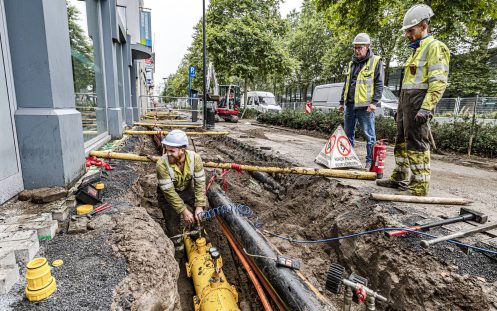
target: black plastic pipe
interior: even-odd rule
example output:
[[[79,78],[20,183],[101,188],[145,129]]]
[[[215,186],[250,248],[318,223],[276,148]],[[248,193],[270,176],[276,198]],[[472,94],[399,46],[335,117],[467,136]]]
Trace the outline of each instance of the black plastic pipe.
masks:
[[[278,267],[272,258],[276,258],[278,254],[272,246],[260,235],[246,218],[235,213],[224,213],[226,214],[220,215],[228,226],[240,245],[250,254],[267,257],[269,258],[256,257],[250,256],[251,261],[255,264],[258,269],[270,283],[274,290],[285,304],[286,310],[334,310],[330,303],[315,289],[313,290],[307,280],[293,270],[283,267]],[[207,195],[212,208],[223,206],[235,205],[222,191],[218,185],[213,185],[209,189]]]

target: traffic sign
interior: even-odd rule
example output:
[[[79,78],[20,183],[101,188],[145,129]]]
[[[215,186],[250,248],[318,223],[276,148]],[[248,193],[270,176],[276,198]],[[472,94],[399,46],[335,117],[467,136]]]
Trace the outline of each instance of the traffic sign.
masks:
[[[194,78],[196,75],[196,67],[194,66],[190,66],[189,69],[189,76],[190,78]]]
[[[361,163],[349,141],[346,136],[344,131],[342,127],[338,125],[338,127],[323,147],[321,151],[316,158],[315,161],[329,168],[346,168],[350,167],[355,168],[361,168]]]

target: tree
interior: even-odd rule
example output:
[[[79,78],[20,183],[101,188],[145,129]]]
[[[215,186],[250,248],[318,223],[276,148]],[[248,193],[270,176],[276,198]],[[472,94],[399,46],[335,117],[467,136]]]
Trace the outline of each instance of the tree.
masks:
[[[446,1],[434,0],[429,2],[436,15],[432,20],[431,31],[438,38],[447,44],[453,55],[471,54],[473,58],[456,57],[452,60],[464,60],[477,62],[481,66],[473,67],[465,74],[457,71],[462,67],[451,61],[452,70],[449,77],[450,82],[459,85],[459,90],[465,89],[465,82],[475,81],[482,76],[492,76],[492,69],[488,64],[488,49],[495,36],[497,21],[497,0],[473,0],[465,1],[461,0],[451,1],[449,6]],[[406,48],[407,42],[400,31],[404,14],[408,8],[419,2],[412,0],[405,1],[395,0],[372,1],[358,0],[317,0],[317,9],[326,13],[328,25],[334,32],[334,37],[341,42],[350,41],[357,32],[368,32],[373,38],[373,48],[378,50],[388,68],[393,62],[403,63],[410,50]],[[474,91],[487,89],[489,79],[487,79],[487,86],[466,86]]]
[[[324,66],[323,59],[332,45],[331,32],[327,27],[325,17],[323,12],[316,12],[315,0],[304,0],[301,12],[290,15],[288,37],[288,49],[291,56],[298,62],[298,66],[295,72],[295,78],[301,92],[305,94],[303,99],[307,101],[307,89],[313,82],[321,80],[324,72]]]
[[[93,57],[93,47],[89,39],[82,28],[78,23],[80,19],[80,13],[76,7],[67,2],[66,1],[67,7],[69,33],[72,61],[74,85],[74,88],[76,92],[84,91],[83,92],[95,90],[94,64]]]

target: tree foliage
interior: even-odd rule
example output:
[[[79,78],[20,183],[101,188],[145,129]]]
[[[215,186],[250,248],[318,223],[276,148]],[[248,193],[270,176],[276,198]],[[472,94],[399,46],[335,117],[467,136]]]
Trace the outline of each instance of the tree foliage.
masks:
[[[387,79],[390,67],[400,67],[412,51],[407,46],[408,42],[401,30],[404,14],[413,5],[420,2],[413,0],[383,0],[379,1],[351,0],[303,0],[301,10],[292,12],[282,19],[278,12],[280,0],[212,0],[207,13],[207,49],[208,61],[214,62],[220,83],[248,83],[245,89],[269,90],[284,94],[287,89],[300,89],[305,101],[306,90],[313,85],[344,80],[344,72],[352,55],[351,42],[357,33],[366,32],[372,37],[372,50],[382,57],[386,65]],[[437,38],[446,43],[452,54],[447,94],[454,96],[469,96],[478,93],[482,95],[497,95],[497,65],[490,60],[497,54],[497,49],[488,49],[495,45],[497,30],[497,0],[455,0],[448,3],[442,0],[428,1],[436,15],[431,19],[430,31]],[[169,77],[165,94],[177,96],[186,95],[188,82],[188,65],[196,65],[200,74],[202,68],[202,26],[200,21],[194,29],[193,40],[177,71]],[[201,90],[202,80],[200,75],[192,83],[194,88]]]
[[[67,7],[69,33],[72,61],[74,85],[75,92],[85,92],[95,90],[94,64],[93,57],[93,47],[88,37],[82,28],[78,23],[80,20],[80,13],[76,7],[67,2],[66,1]]]

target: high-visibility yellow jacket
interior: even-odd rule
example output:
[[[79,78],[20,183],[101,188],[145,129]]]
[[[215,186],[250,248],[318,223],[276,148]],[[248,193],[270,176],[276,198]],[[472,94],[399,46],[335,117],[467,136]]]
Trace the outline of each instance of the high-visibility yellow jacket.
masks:
[[[369,58],[367,62],[360,71],[357,77],[356,82],[354,98],[354,107],[366,107],[372,103],[372,99],[374,94],[374,84],[375,70],[377,65],[381,58],[382,57],[374,55]],[[353,63],[352,60],[349,64],[347,77],[344,94],[343,96],[345,100],[348,94],[350,85],[352,68]]]
[[[205,174],[201,157],[196,153],[186,149],[184,168],[182,172],[176,164],[169,164],[168,160],[166,155],[163,155],[157,163],[156,168],[159,187],[162,191],[168,203],[175,209],[178,214],[183,212],[186,207],[184,202],[176,191],[184,191],[189,185],[189,183],[193,183],[193,188],[195,199],[195,207],[205,207]]]
[[[421,108],[432,111],[441,98],[447,86],[449,69],[450,53],[446,45],[440,41],[433,38],[433,35],[421,40],[419,46],[407,60],[405,64],[402,86],[402,90],[416,89],[423,90],[427,90]]]

